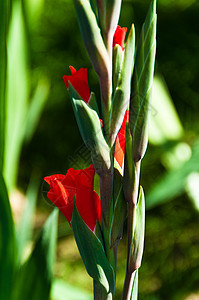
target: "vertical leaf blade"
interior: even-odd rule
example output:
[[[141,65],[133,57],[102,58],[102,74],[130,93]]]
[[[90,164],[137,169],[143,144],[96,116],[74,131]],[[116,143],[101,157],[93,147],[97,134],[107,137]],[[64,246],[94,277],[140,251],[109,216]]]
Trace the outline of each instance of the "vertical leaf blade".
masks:
[[[35,210],[37,195],[37,184],[32,180],[29,185],[28,190],[26,196],[26,206],[21,221],[18,226],[16,233],[18,252],[18,263],[20,263],[23,255],[23,251],[26,244],[32,234],[33,216]]]
[[[5,123],[4,125],[5,119],[5,97],[6,79],[7,59],[6,51],[7,43],[7,27],[8,23],[9,5],[9,0],[0,0],[0,67],[0,118],[0,170],[2,170],[3,164],[4,143],[4,131]]]
[[[37,241],[32,253],[28,260],[22,267],[19,271],[18,275],[16,278],[15,284],[13,290],[13,299],[35,300],[36,299],[40,300],[45,299],[49,299],[50,291],[52,282],[53,274],[53,266],[55,258],[56,249],[57,229],[58,209],[54,209],[47,221],[38,240]]]
[[[15,239],[14,226],[11,209],[5,184],[2,174],[0,172],[0,208],[1,206],[0,213],[0,299],[9,300],[10,298],[10,294],[12,285],[13,273],[15,265]]]
[[[12,12],[11,21],[9,26],[7,51],[8,55],[6,98],[6,104],[5,111],[6,109],[5,122],[5,140],[4,163],[4,177],[8,188],[10,189],[14,188],[16,179],[19,156],[22,144],[24,131],[24,125],[27,109],[28,92],[27,51],[26,35],[21,1],[14,1],[12,7]]]

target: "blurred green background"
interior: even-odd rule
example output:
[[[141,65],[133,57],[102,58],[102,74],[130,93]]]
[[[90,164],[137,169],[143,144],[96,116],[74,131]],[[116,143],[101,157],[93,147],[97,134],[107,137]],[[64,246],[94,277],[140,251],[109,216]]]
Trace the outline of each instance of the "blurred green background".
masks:
[[[151,119],[148,149],[143,161],[141,176],[141,182],[146,194],[146,234],[144,256],[139,275],[139,299],[155,300],[166,299],[178,300],[182,299],[191,300],[199,299],[199,121],[199,27],[198,23],[199,9],[199,0],[159,0],[157,4],[158,19],[156,68],[151,109]],[[90,159],[80,155],[83,145],[76,123],[68,93],[62,79],[63,74],[69,74],[69,64],[76,68],[87,67],[89,85],[99,98],[97,77],[90,62],[82,41],[72,0],[16,0],[11,2],[7,44],[8,52],[6,99],[7,115],[4,173],[11,196],[16,224],[20,218],[24,205],[23,195],[26,191],[32,177],[38,186],[37,206],[34,219],[34,238],[53,208],[45,197],[48,186],[44,184],[43,177],[56,173],[66,173],[68,167],[89,165]],[[54,272],[59,281],[55,281],[51,295],[54,300],[92,299],[92,281],[87,274],[77,250],[71,230],[65,219],[60,214],[58,230],[57,260]],[[130,27],[131,23],[135,23],[137,40],[150,2],[146,0],[124,0],[119,25]],[[126,236],[124,232],[124,237],[119,246],[117,284],[117,295],[120,300],[124,278],[126,250],[125,246]]]

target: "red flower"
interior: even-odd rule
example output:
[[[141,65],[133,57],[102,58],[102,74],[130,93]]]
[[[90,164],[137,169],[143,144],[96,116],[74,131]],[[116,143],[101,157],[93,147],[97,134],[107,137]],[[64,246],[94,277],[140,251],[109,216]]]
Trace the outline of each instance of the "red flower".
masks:
[[[115,148],[115,152],[114,156],[117,166],[122,174],[123,174],[124,165],[124,161],[125,145],[125,137],[126,127],[126,123],[128,120],[129,116],[129,112],[128,109],[125,113],[122,125],[116,139]]]
[[[70,82],[73,87],[79,94],[86,103],[90,102],[89,101],[90,96],[90,92],[88,84],[87,75],[87,69],[85,68],[80,68],[77,72],[76,69],[74,67],[70,66],[69,67],[71,71],[71,75],[65,75],[64,74],[63,79],[67,88],[69,87],[69,83],[67,82]]]
[[[93,231],[95,227],[97,219],[100,223],[101,217],[101,202],[99,197],[94,190],[94,178],[95,170],[92,164],[89,167],[83,170],[74,170],[74,168],[70,168],[65,175],[61,174],[57,174],[43,178],[50,186],[50,190],[47,195],[50,200],[55,204],[64,215],[70,224],[72,217],[74,196],[76,195],[76,205],[79,212],[82,218],[89,228]]]
[[[124,45],[125,37],[127,30],[127,28],[126,27],[122,27],[122,28],[118,25],[114,34],[113,41],[113,47],[117,44],[119,44],[124,51]]]

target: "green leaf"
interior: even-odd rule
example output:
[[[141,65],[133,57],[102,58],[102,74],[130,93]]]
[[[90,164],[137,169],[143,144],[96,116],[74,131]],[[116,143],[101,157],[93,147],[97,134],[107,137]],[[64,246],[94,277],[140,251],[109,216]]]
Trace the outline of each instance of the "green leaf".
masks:
[[[144,243],[145,222],[145,204],[144,193],[142,187],[140,187],[140,192],[138,202],[136,209],[135,219],[134,223],[135,228],[133,228],[133,235],[131,245],[131,253],[130,260],[129,265],[130,263],[130,269],[134,271],[138,269],[140,267],[143,253]]]
[[[133,155],[135,161],[139,161],[143,156],[146,150],[148,139],[148,119],[150,107],[150,102],[153,79],[154,67],[155,62],[156,42],[156,1],[154,0],[150,8],[144,24],[142,28],[138,49],[137,49],[135,65],[133,75],[131,91],[130,110],[130,126],[131,132],[133,139]]]
[[[24,139],[29,142],[33,135],[37,125],[38,125],[39,119],[41,115],[49,93],[50,86],[49,82],[47,78],[43,76],[41,76],[38,81],[38,83],[35,92],[31,101],[27,116],[25,130],[25,134]]]
[[[32,233],[33,227],[32,229],[33,221],[33,217],[35,209],[37,197],[38,185],[32,180],[29,185],[28,188],[26,196],[26,206],[19,224],[17,227],[16,233],[18,253],[18,263],[19,265],[23,257],[23,252],[27,242],[31,239],[32,235]]]
[[[1,64],[0,71],[0,171],[2,170],[3,164],[4,147],[5,115],[5,98],[6,80],[7,58],[6,52],[7,50],[7,32],[9,11],[10,5],[10,1],[0,0],[0,66]]]
[[[135,37],[134,26],[132,25],[127,41],[125,48],[123,61],[122,64],[121,71],[118,82],[118,85],[115,91],[115,93],[113,99],[111,114],[110,132],[111,134],[110,139],[112,145],[114,144],[115,140],[123,121],[124,115],[129,105],[130,95],[130,91],[131,79],[134,62],[135,39]]]
[[[110,150],[108,145],[103,135],[102,129],[99,117],[95,110],[94,110],[82,100],[75,99],[77,93],[74,89],[70,83],[69,87],[72,98],[72,102],[74,111],[80,132],[85,144],[91,152],[93,162],[96,171],[99,175],[102,172],[106,172],[110,167]]]
[[[189,175],[195,172],[199,172],[199,163],[198,165],[199,157],[199,139],[197,139],[192,147],[192,155],[190,159],[183,164],[178,168],[170,171],[161,177],[152,188],[147,196],[146,208],[149,209],[173,199],[178,196],[184,192],[187,186],[187,182]]]
[[[149,142],[155,145],[159,145],[163,144],[169,140],[176,140],[180,139],[183,135],[183,128],[170,95],[168,89],[164,80],[161,76],[155,76],[153,83],[152,103],[151,110],[151,116],[149,124]]]
[[[67,300],[65,299],[74,300],[92,300],[93,298],[92,294],[91,294],[84,290],[74,286],[68,284],[62,280],[58,279],[55,279],[52,286],[51,294],[51,298],[54,300]]]
[[[138,268],[135,272],[135,275],[132,289],[131,300],[137,300],[138,298]]]
[[[47,221],[42,231],[41,235],[37,241],[34,248],[32,253],[28,260],[20,269],[16,278],[15,284],[13,288],[13,300],[18,299],[28,300],[43,299],[49,299],[49,297],[53,275],[53,267],[55,258],[56,248],[57,229],[58,209],[54,209]]]
[[[100,241],[97,237],[88,227],[82,219],[76,207],[75,201],[74,200],[73,210],[73,214],[71,224],[76,242],[81,256],[85,266],[88,273],[94,280],[101,289],[103,295],[114,294],[115,278],[114,272],[106,257],[104,249]]]
[[[25,28],[21,1],[14,1],[12,5],[12,13],[8,36],[8,42],[7,46],[8,50],[7,79],[6,97],[5,136],[4,165],[4,176],[8,189],[10,190],[14,188],[16,181],[19,158],[23,140],[24,126],[27,111],[29,87],[28,81],[27,50],[27,45]]]
[[[0,213],[0,299],[6,300],[10,300],[10,296],[12,285],[13,277],[13,273],[15,266],[16,258],[16,254],[15,233],[14,226],[11,209],[8,197],[8,195],[4,180],[0,172],[0,208],[1,206]]]

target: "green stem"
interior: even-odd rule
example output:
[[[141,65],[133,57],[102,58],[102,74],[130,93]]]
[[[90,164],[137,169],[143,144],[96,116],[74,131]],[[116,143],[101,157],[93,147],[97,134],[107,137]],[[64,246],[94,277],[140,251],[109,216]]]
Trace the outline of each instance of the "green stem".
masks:
[[[131,259],[132,241],[133,231],[135,227],[135,222],[136,222],[135,218],[136,208],[139,190],[139,186],[140,168],[140,161],[139,161],[135,163],[136,172],[136,176],[135,176],[132,194],[132,196],[128,203],[128,226],[127,233],[128,231],[127,244],[127,262],[126,273],[123,291],[122,300],[130,300],[133,284],[134,279],[136,270],[134,266],[131,265]]]
[[[122,297],[122,300],[130,300],[131,298],[133,284],[135,276],[135,271],[132,273],[126,273],[125,281],[124,286]]]
[[[113,210],[112,194],[113,180],[113,176],[112,171],[110,174],[106,174],[102,176],[100,176],[100,192],[101,196],[102,214],[102,221],[101,223],[104,241],[106,255],[108,260],[114,269],[115,269],[115,261],[116,261],[114,248],[110,248],[110,235],[111,225]]]

